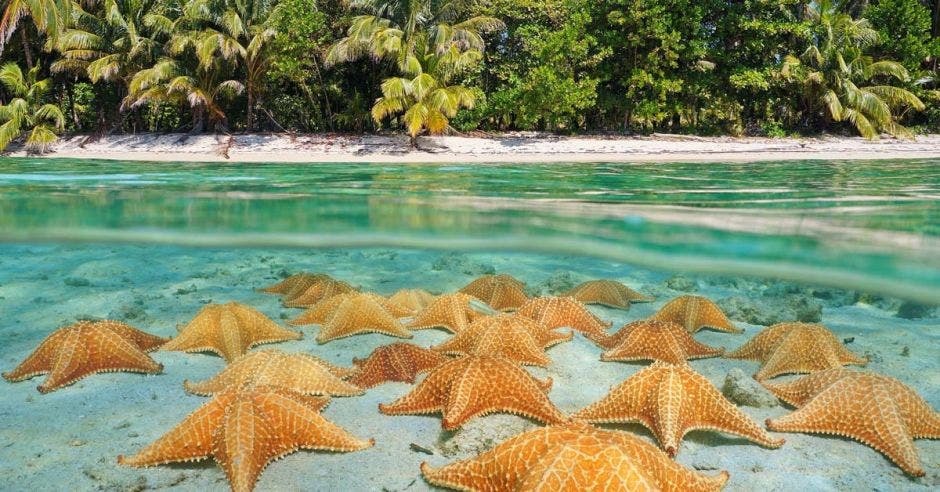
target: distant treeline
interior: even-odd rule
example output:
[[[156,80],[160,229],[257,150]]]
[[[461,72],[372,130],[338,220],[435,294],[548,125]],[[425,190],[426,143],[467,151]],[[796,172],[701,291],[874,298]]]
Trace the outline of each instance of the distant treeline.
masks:
[[[64,132],[96,134],[153,131],[230,131],[367,132],[384,128],[403,129],[411,135],[457,131],[540,130],[558,132],[676,133],[778,136],[834,132],[874,137],[940,131],[940,0],[602,0],[0,0],[0,149],[20,138],[39,151]]]

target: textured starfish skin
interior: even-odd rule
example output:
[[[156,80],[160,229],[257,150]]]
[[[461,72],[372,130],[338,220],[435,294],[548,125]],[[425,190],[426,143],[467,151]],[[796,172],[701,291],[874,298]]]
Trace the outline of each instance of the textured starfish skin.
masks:
[[[690,359],[720,356],[725,349],[711,347],[697,342],[686,329],[676,323],[651,320],[640,320],[628,324],[606,339],[599,341],[598,345],[608,350],[601,355],[601,361],[658,360],[674,364],[680,364]]]
[[[571,340],[574,333],[562,334],[546,329],[531,319],[515,315],[501,314],[493,316],[486,316],[476,320],[467,328],[433,349],[451,355],[464,355],[469,354],[502,357],[527,365],[547,366],[551,361],[545,353],[544,349],[561,342]]]
[[[96,373],[124,371],[156,374],[162,372],[163,366],[149,357],[147,353],[166,343],[167,339],[148,334],[118,321],[105,320],[95,322],[83,321],[58,329],[41,342],[37,349],[12,371],[3,374],[4,378],[11,382],[21,381],[42,374],[49,375],[37,388],[41,393],[47,393],[71,384],[80,379]]]
[[[415,317],[407,326],[413,330],[439,327],[445,328],[453,333],[457,333],[466,328],[475,319],[483,315],[471,306],[471,302],[480,302],[475,297],[462,293],[440,295]]]
[[[363,333],[375,333],[404,338],[411,338],[412,334],[402,325],[397,316],[401,307],[393,305],[386,299],[376,294],[356,292],[338,295],[320,302],[297,319],[293,320],[291,324],[306,324],[317,323],[322,326],[316,339],[320,344],[336,339]]]
[[[677,454],[681,440],[688,431],[701,429],[725,432],[743,437],[766,447],[777,448],[783,444],[785,440],[773,438],[730,402],[704,377],[697,373],[686,363],[675,365],[657,361],[651,366],[640,371],[610,391],[605,397],[574,414],[572,418],[597,423],[618,423],[637,422],[650,429],[670,457]]]
[[[803,405],[797,411],[776,419],[767,419],[766,426],[773,431],[832,434],[855,439],[879,451],[911,476],[925,476],[913,440],[919,438],[940,439],[940,414],[930,408],[929,404],[912,389],[894,378],[871,373],[850,371],[842,368],[834,368],[811,374],[791,383],[766,386],[782,399]]]
[[[258,290],[261,292],[282,295],[290,297],[295,296],[314,284],[330,278],[328,275],[319,273],[313,274],[314,273],[301,272],[290,276],[278,283]]]
[[[382,414],[393,415],[443,413],[442,426],[445,430],[453,430],[475,417],[497,412],[518,414],[549,424],[562,422],[567,419],[551,402],[545,394],[551,387],[551,379],[544,382],[538,381],[513,362],[502,358],[469,355],[445,363],[435,368],[412,391],[390,404],[380,404],[379,409]]]
[[[789,373],[809,373],[850,364],[863,365],[867,364],[867,359],[857,356],[851,352],[823,325],[806,323],[781,323],[764,329],[741,347],[725,356],[729,358],[755,360],[762,362],[760,370],[754,375],[755,379],[761,380]]]
[[[436,296],[422,289],[401,289],[388,298],[390,302],[403,307],[406,310],[403,316],[413,316],[429,305],[436,297]]]
[[[718,306],[708,299],[700,296],[687,295],[678,297],[670,301],[651,317],[652,320],[671,321],[685,327],[689,332],[694,333],[705,327],[720,331],[732,333],[742,333],[743,329],[735,327]]]
[[[211,304],[206,306],[185,326],[181,328],[179,334],[159,349],[166,351],[201,352],[209,351],[218,354],[228,362],[243,354],[256,345],[291,340],[302,339],[302,334],[282,328],[259,311],[240,303],[231,302],[224,304]]]
[[[529,299],[524,290],[525,284],[509,275],[500,274],[498,275],[484,275],[476,279],[465,286],[459,292],[471,295],[483,301],[493,308],[501,311],[517,309]]]
[[[351,375],[351,370],[334,366],[321,359],[310,355],[298,353],[291,354],[276,350],[261,350],[238,357],[215,376],[205,381],[195,383],[184,381],[183,386],[187,392],[206,396],[220,392],[230,387],[247,385],[276,387],[304,395],[352,396],[363,394],[362,389],[340,378]]]
[[[518,310],[517,314],[534,320],[547,328],[552,329],[563,327],[568,327],[593,339],[601,339],[608,336],[606,330],[612,323],[604,323],[587,310],[583,304],[571,297],[540,297],[529,300]]]
[[[300,292],[293,292],[283,298],[283,305],[286,307],[309,307],[314,305],[321,301],[340,294],[355,292],[356,288],[345,282],[327,277],[310,285],[304,290]]]
[[[438,468],[422,463],[421,470],[425,479],[433,485],[461,490],[482,491],[547,491],[596,492],[636,490],[687,491],[716,491],[721,489],[730,477],[725,470],[715,476],[706,476],[677,464],[656,447],[628,433],[596,429],[579,421],[536,429],[520,434],[473,458],[452,463]]]
[[[401,342],[397,342],[392,344],[378,347],[365,359],[354,358],[353,363],[360,371],[349,381],[357,386],[363,388],[371,388],[384,382],[391,381],[414,383],[417,375],[440,365],[449,359],[440,353],[432,350]]]
[[[639,293],[614,280],[593,280],[582,283],[561,295],[571,297],[585,304],[598,304],[615,308],[628,309],[631,303],[638,302],[651,302],[655,299]]]
[[[212,456],[226,473],[232,490],[236,492],[250,492],[264,469],[271,461],[300,449],[346,452],[364,449],[373,445],[373,440],[360,440],[322,417],[318,412],[323,399],[306,397],[280,389],[264,387],[234,388],[218,394],[211,400],[199,408],[166,434],[133,456],[118,456],[119,464],[137,467],[144,467],[182,461],[186,462],[199,460]]]
[[[409,315],[410,311],[407,307],[377,294],[369,293],[350,292],[330,297],[323,300],[309,308],[296,318],[287,323],[292,326],[316,324],[326,324],[337,312],[346,301],[351,301],[359,303],[369,300],[373,301],[386,311],[395,319]]]

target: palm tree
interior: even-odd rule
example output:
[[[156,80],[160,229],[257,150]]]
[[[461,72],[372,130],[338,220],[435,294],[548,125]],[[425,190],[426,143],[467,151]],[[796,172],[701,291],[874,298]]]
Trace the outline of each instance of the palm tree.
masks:
[[[121,105],[125,108],[135,108],[146,104],[165,102],[189,106],[193,117],[192,132],[202,132],[207,126],[213,130],[220,130],[226,127],[227,118],[220,104],[222,99],[241,94],[244,90],[244,85],[239,81],[232,79],[223,80],[222,74],[228,71],[217,62],[206,68],[172,58],[162,58],[153,67],[136,72],[130,83],[129,92]]]
[[[191,16],[203,28],[198,33],[194,33],[196,53],[202,68],[207,68],[215,62],[217,57],[244,69],[244,86],[247,97],[247,127],[250,131],[254,125],[254,111],[264,76],[269,67],[270,57],[267,49],[276,34],[274,30],[266,26],[265,22],[273,10],[269,2],[258,0],[223,0],[219,1],[207,0],[193,0],[193,7],[190,8]]]
[[[76,4],[73,9],[73,24],[60,35],[58,48],[62,56],[50,66],[53,72],[70,72],[84,75],[95,84],[100,81],[111,82],[121,82],[126,86],[137,71],[153,65],[162,50],[162,44],[172,26],[172,21],[159,12],[160,0],[104,0],[96,11],[89,13]]]
[[[47,40],[51,43],[55,41],[57,35],[62,27],[62,20],[66,16],[71,3],[67,0],[4,0],[0,20],[0,56],[12,35],[18,28],[21,20],[26,17],[30,18],[38,32],[48,35]],[[28,40],[25,31],[21,30],[22,44],[27,65],[30,70],[33,63]]]
[[[411,145],[416,145],[417,135],[426,128],[430,134],[443,134],[449,127],[449,119],[454,117],[461,108],[472,109],[476,99],[476,92],[461,85],[449,85],[451,80],[471,66],[477,63],[482,55],[479,51],[471,50],[461,52],[454,45],[442,54],[424,51],[420,58],[416,57],[419,64],[411,69],[418,72],[410,77],[394,77],[385,79],[381,85],[382,97],[377,99],[372,109],[372,117],[378,125],[386,118],[401,114],[399,120],[406,129],[410,137]],[[419,45],[418,49],[427,48]]]
[[[433,46],[434,50],[442,53],[452,47],[460,51],[484,51],[483,34],[505,28],[501,20],[485,16],[474,16],[464,20],[458,20],[477,1],[471,0],[352,0],[349,5],[368,13],[354,18],[346,37],[340,39],[329,49],[326,59],[327,66],[358,59],[370,54],[375,59],[394,60],[402,74],[416,74],[420,72],[420,46]]]
[[[810,45],[800,57],[788,55],[783,62],[781,73],[785,79],[800,86],[811,115],[822,113],[837,122],[846,121],[851,122],[862,136],[874,140],[881,131],[896,137],[913,136],[909,130],[896,122],[894,112],[906,107],[923,111],[924,105],[912,92],[890,85],[864,85],[876,80],[894,79],[907,82],[909,75],[901,64],[888,60],[876,60],[864,54],[864,50],[877,42],[878,34],[865,19],[856,20],[844,13],[830,0],[822,0],[807,7],[807,17],[815,25],[815,32]]]
[[[57,140],[56,132],[64,129],[65,117],[59,108],[53,104],[44,104],[43,99],[50,89],[51,83],[50,79],[36,80],[39,68],[35,67],[27,72],[25,76],[19,66],[14,63],[8,63],[0,67],[0,82],[14,98],[8,103],[0,106],[0,142],[0,151],[4,150],[10,143],[27,131],[29,132],[25,142],[28,151],[42,153]]]

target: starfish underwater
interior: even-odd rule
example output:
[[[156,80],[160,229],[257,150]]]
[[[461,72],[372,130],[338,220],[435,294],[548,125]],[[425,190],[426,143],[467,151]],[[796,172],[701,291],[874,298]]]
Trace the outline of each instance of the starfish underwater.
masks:
[[[606,329],[610,327],[612,323],[605,323],[601,321],[586,308],[581,302],[569,297],[538,297],[528,301],[517,311],[518,315],[530,318],[550,329],[567,327],[579,332],[593,339],[601,339],[608,336]]]
[[[284,296],[282,304],[286,307],[309,307],[334,296],[357,291],[357,289],[345,282],[331,278],[327,276],[306,287],[303,291],[297,292],[296,291]]]
[[[754,377],[758,381],[783,374],[798,373],[806,373],[843,366],[847,364],[866,365],[868,360],[852,353],[822,324],[793,322],[777,324],[764,329],[738,349],[725,355],[728,359],[739,359],[756,360],[761,362],[761,367]]]
[[[320,331],[316,338],[317,342],[322,344],[332,340],[362,333],[375,333],[404,338],[411,338],[412,334],[397,318],[403,314],[404,308],[374,293],[362,293],[355,292],[338,295],[322,301],[294,320],[289,324],[321,324]]]
[[[627,432],[597,429],[582,422],[571,422],[536,429],[517,435],[474,457],[435,468],[425,463],[421,463],[421,472],[425,479],[433,485],[461,490],[491,491],[504,490],[555,490],[597,492],[637,490],[694,491],[719,491],[730,476],[725,470],[714,476],[707,476],[679,465],[654,446]]]
[[[223,391],[228,387],[249,385],[277,387],[303,395],[353,396],[364,394],[362,389],[342,379],[354,375],[355,370],[337,367],[315,356],[299,353],[288,353],[275,349],[252,351],[237,358],[216,375],[206,381],[194,383],[184,380],[183,385],[186,392],[206,396]]]
[[[484,275],[474,280],[459,290],[459,292],[471,295],[481,300],[494,309],[501,311],[517,309],[529,299],[524,290],[525,284],[512,276],[504,274]]]
[[[440,365],[451,359],[436,351],[401,342],[398,342],[378,347],[365,359],[354,358],[353,363],[359,370],[349,381],[362,388],[371,388],[384,382],[391,381],[414,383],[417,375]]]
[[[322,273],[315,273],[301,272],[296,274],[291,275],[280,282],[257,290],[261,292],[280,295],[287,297],[294,297],[314,284],[330,278],[330,276]]]
[[[470,354],[503,357],[525,365],[548,366],[551,361],[543,350],[564,341],[572,340],[573,333],[561,334],[545,328],[529,318],[508,314],[480,317],[463,330],[433,349],[450,355],[463,355]]]
[[[776,419],[767,419],[766,424],[770,431],[831,434],[857,440],[879,451],[908,474],[917,477],[926,475],[912,440],[920,438],[940,439],[940,414],[932,409],[927,402],[908,386],[891,377],[867,372],[860,372],[838,367],[813,373],[792,382],[764,385],[782,400],[799,407],[796,411]]]
[[[46,380],[36,388],[40,393],[47,393],[71,384],[94,373],[123,371],[155,374],[162,372],[163,366],[152,359],[147,354],[167,342],[167,339],[148,334],[119,321],[105,320],[101,321],[82,321],[58,329],[44,339],[33,353],[14,369],[2,375],[8,382],[17,382],[42,374],[48,374]]]
[[[652,302],[654,299],[633,290],[618,281],[602,279],[584,282],[560,295],[573,298],[585,304],[597,304],[613,308],[628,309],[632,303]]]
[[[690,333],[681,326],[671,322],[648,320],[640,320],[628,324],[609,337],[597,343],[606,350],[601,356],[601,361],[659,360],[675,364],[683,363],[690,359],[720,356],[724,352],[724,348],[716,348],[705,345],[695,340]]]
[[[614,388],[603,398],[572,415],[572,419],[579,419],[594,423],[640,423],[651,430],[668,455],[675,456],[679,449],[680,442],[686,433],[692,430],[703,429],[725,432],[739,436],[770,448],[780,447],[785,441],[769,435],[755,422],[729,401],[703,376],[694,371],[688,364],[670,364],[662,362],[657,362],[641,370]]]
[[[413,316],[429,305],[436,297],[436,296],[422,289],[401,289],[388,298],[389,302],[401,306],[406,310],[404,316]]]
[[[443,413],[442,426],[444,430],[454,430],[473,418],[493,413],[512,413],[550,424],[557,423],[567,420],[548,398],[546,392],[551,388],[551,379],[544,382],[535,379],[524,369],[507,359],[484,356],[468,355],[445,363],[431,370],[424,380],[407,394],[392,403],[379,405],[380,412],[387,415],[395,415]]]
[[[201,309],[187,325],[181,328],[179,334],[160,348],[165,351],[202,352],[214,352],[230,362],[256,345],[291,340],[302,339],[303,334],[282,328],[256,309],[236,302],[222,304],[210,304]]]
[[[477,304],[483,302],[470,295],[462,293],[440,295],[413,318],[407,327],[413,330],[441,327],[453,333],[466,329],[473,320],[486,314],[474,308]]]
[[[723,332],[736,333],[742,333],[743,329],[735,327],[727,317],[715,303],[703,296],[685,295],[676,298],[668,302],[656,313],[649,319],[674,322],[686,328],[689,332],[694,333],[703,328],[708,328]]]
[[[225,473],[234,492],[250,492],[265,468],[272,461],[301,449],[347,452],[365,449],[373,445],[374,440],[360,440],[320,415],[324,399],[303,396],[282,389],[259,386],[246,388],[234,387],[217,394],[162,437],[132,456],[118,456],[118,464],[138,467],[146,467],[181,461],[185,462],[201,460],[213,456]]]

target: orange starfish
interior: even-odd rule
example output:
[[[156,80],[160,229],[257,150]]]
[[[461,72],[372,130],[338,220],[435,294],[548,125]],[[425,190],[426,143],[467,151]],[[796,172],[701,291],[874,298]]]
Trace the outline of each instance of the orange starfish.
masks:
[[[425,479],[433,485],[461,490],[491,491],[508,490],[553,490],[602,492],[628,490],[703,491],[719,491],[730,477],[726,471],[714,476],[706,476],[677,464],[656,447],[629,433],[597,429],[578,421],[536,429],[520,434],[473,458],[456,462],[437,468],[421,463],[421,470]]]
[[[581,302],[569,297],[540,297],[529,300],[521,307],[517,314],[534,320],[547,328],[552,329],[563,327],[567,327],[580,332],[593,339],[601,339],[607,337],[606,329],[611,326],[611,323],[604,323],[591,313]]]
[[[436,296],[422,289],[401,289],[388,298],[390,302],[403,307],[407,311],[402,316],[412,316],[425,308],[436,298]]]
[[[877,374],[851,371],[841,368],[834,368],[814,373],[791,383],[766,386],[775,394],[786,401],[804,405],[792,413],[779,418],[766,420],[767,427],[773,431],[832,434],[855,439],[879,451],[908,474],[915,476],[925,476],[913,440],[919,438],[940,439],[940,413],[936,412],[914,390],[893,378]]]
[[[205,396],[217,393],[230,387],[250,385],[278,387],[304,395],[350,396],[363,394],[362,389],[340,379],[353,374],[353,370],[337,367],[319,358],[310,355],[298,353],[291,354],[276,350],[263,350],[243,355],[237,358],[214,377],[199,383],[194,383],[184,380],[183,386],[188,392]]]
[[[592,280],[580,284],[561,295],[571,297],[585,304],[598,304],[614,308],[629,309],[631,302],[651,302],[655,299],[639,293],[614,280]]]
[[[566,418],[551,402],[545,394],[551,387],[551,379],[544,382],[538,381],[523,369],[507,359],[484,356],[469,355],[445,363],[435,368],[412,391],[390,404],[379,404],[380,413],[391,415],[443,413],[442,426],[445,430],[453,430],[475,417],[497,412],[514,413],[547,423],[560,423]]]
[[[386,299],[376,294],[355,292],[339,295],[323,301],[307,311],[297,319],[293,320],[290,324],[302,324],[317,323],[322,326],[316,339],[320,344],[336,339],[363,333],[376,333],[410,339],[413,335],[397,320],[397,314],[402,308],[391,303]]]
[[[327,277],[315,282],[302,291],[294,291],[289,295],[284,297],[283,304],[286,307],[310,307],[324,300],[340,294],[354,292],[358,289],[343,281],[337,280]]]
[[[571,340],[573,334],[569,331],[566,336],[547,329],[530,319],[515,315],[501,314],[499,315],[482,317],[470,324],[468,328],[456,334],[452,338],[433,348],[444,353],[455,355],[475,354],[502,357],[527,365],[546,366],[551,362],[543,350],[560,342]]]
[[[697,373],[686,363],[675,365],[661,362],[656,362],[651,366],[640,371],[613,389],[604,398],[574,414],[571,418],[600,423],[618,423],[637,422],[650,429],[670,456],[676,456],[682,438],[689,431],[699,429],[722,431],[743,437],[767,447],[776,448],[783,444],[785,440],[773,438],[730,402],[704,377]]]
[[[337,312],[339,308],[347,301],[362,302],[366,300],[373,301],[384,309],[394,318],[408,316],[409,309],[398,303],[374,293],[369,293],[349,292],[351,293],[340,294],[323,300],[309,308],[293,320],[288,321],[288,325],[297,326],[315,324],[325,325]]]
[[[734,326],[717,305],[705,297],[689,295],[684,295],[670,301],[651,317],[652,320],[669,321],[682,325],[690,332],[694,333],[705,327],[729,333],[740,333],[744,330]]]
[[[851,364],[864,365],[868,363],[867,359],[857,356],[845,348],[843,344],[823,325],[796,322],[777,324],[764,329],[741,347],[725,356],[729,358],[736,359],[758,360],[762,363],[760,370],[754,375],[755,379],[760,380],[790,373],[807,373]]]
[[[142,332],[122,322],[106,320],[96,322],[82,321],[56,330],[45,339],[34,352],[13,370],[2,375],[9,382],[21,381],[42,374],[49,374],[45,381],[36,388],[42,393],[47,393],[71,384],[78,380],[95,373],[123,371],[146,373],[162,373],[163,366],[146,355],[168,340]]]
[[[414,383],[417,374],[427,371],[449,360],[446,356],[432,350],[401,342],[397,342],[392,344],[376,348],[366,359],[353,358],[353,364],[359,368],[358,374],[353,377],[350,382],[362,388],[370,388],[387,381]]]
[[[328,275],[320,273],[312,274],[314,273],[301,272],[292,275],[277,283],[264,288],[259,289],[260,292],[283,295],[289,298],[300,294],[309,287],[314,284],[330,278]]]
[[[493,308],[500,311],[517,309],[529,299],[524,290],[525,284],[509,275],[500,274],[498,275],[484,275],[469,283],[458,291],[473,296],[483,301]]]
[[[231,302],[224,304],[211,304],[206,306],[184,327],[180,328],[179,334],[159,349],[167,351],[200,352],[209,351],[221,356],[228,362],[243,354],[256,345],[291,340],[299,340],[303,334],[284,329],[255,309],[237,302]]]
[[[266,387],[232,388],[220,393],[187,417],[172,430],[133,456],[117,458],[120,464],[138,467],[145,467],[181,461],[197,461],[212,455],[226,473],[232,490],[236,492],[251,492],[265,467],[272,461],[300,449],[323,450],[338,452],[356,451],[372,446],[374,441],[359,439],[322,417],[318,411],[323,399],[302,396],[282,389]]]
[[[640,320],[625,325],[619,331],[607,338],[598,342],[600,346],[608,350],[601,355],[601,361],[659,360],[679,365],[689,359],[693,359],[718,356],[724,352],[724,348],[715,348],[699,343],[680,325],[670,322],[647,320]]]
[[[440,327],[445,328],[454,334],[468,327],[469,323],[484,314],[474,308],[482,302],[472,296],[462,293],[439,295],[407,325],[412,330]]]

